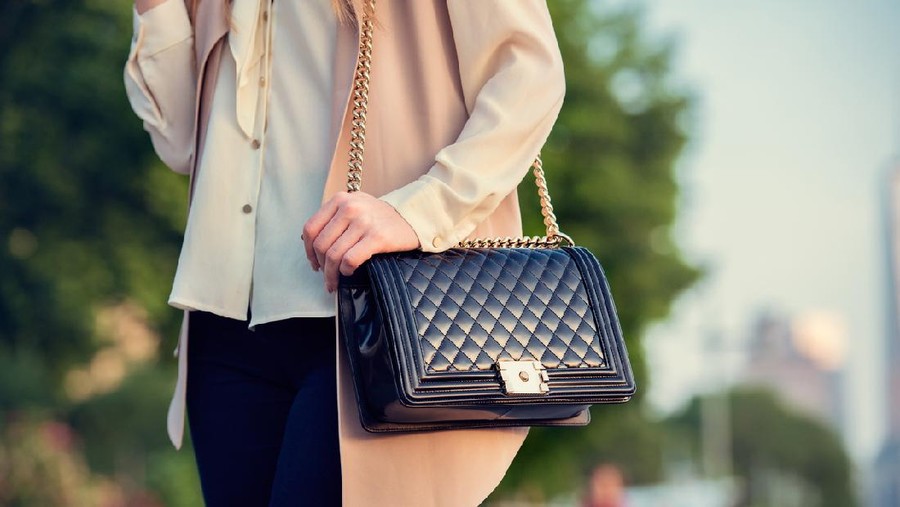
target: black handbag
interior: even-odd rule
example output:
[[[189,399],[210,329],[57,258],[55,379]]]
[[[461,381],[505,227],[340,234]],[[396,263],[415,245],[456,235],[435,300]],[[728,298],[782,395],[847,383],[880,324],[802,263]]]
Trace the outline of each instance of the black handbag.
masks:
[[[341,276],[338,292],[339,332],[347,351],[362,427],[371,432],[398,432],[509,426],[576,426],[588,424],[590,404],[626,402],[635,393],[635,384],[609,287],[599,262],[588,250],[574,246],[570,238],[559,231],[548,194],[540,157],[533,164],[547,235],[543,237],[505,238],[466,241],[442,253],[407,252],[376,255],[348,277]],[[365,2],[359,57],[354,80],[348,191],[360,189],[369,80],[372,53],[374,1]]]

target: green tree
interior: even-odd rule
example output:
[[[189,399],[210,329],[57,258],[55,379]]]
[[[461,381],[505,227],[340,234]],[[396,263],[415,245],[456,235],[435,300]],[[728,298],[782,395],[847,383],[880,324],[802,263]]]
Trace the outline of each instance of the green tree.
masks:
[[[167,274],[173,271],[184,217],[184,179],[159,168],[147,138],[127,104],[121,75],[131,31],[130,3],[83,0],[32,1],[18,0],[0,5],[0,194],[0,234],[6,248],[0,249],[0,349],[6,356],[38,351],[54,385],[72,364],[85,360],[94,349],[94,317],[98,306],[129,297],[149,311],[151,323],[171,334],[177,323],[177,313],[165,307]]]
[[[0,425],[31,413],[73,425],[82,440],[93,472],[152,484],[166,505],[197,504],[197,494],[177,498],[187,483],[196,492],[196,477],[192,467],[176,478],[172,472],[190,461],[190,449],[176,454],[164,437],[165,408],[174,378],[171,354],[181,313],[165,305],[180,242],[185,210],[186,180],[160,166],[146,136],[126,102],[122,71],[132,33],[130,0],[14,0],[0,3]],[[152,358],[142,366],[130,367],[129,375],[110,392],[76,400],[66,389],[71,370],[83,367],[109,345],[98,331],[97,318],[102,309],[131,301],[142,308],[143,324],[163,339],[155,356],[167,359],[158,365]]]
[[[587,469],[599,461],[617,461],[635,482],[653,481],[661,476],[660,433],[647,420],[639,401],[649,382],[640,342],[647,324],[667,316],[674,298],[698,279],[700,272],[683,261],[670,233],[677,211],[678,186],[673,168],[689,134],[683,128],[693,100],[691,94],[670,85],[671,44],[648,42],[641,34],[641,12],[633,7],[612,11],[587,0],[555,0],[549,3],[566,68],[567,93],[559,119],[543,153],[549,186],[562,230],[595,253],[607,273],[638,382],[638,397],[627,406],[593,407],[593,423],[582,429],[533,429],[497,495],[504,495],[525,486],[551,493],[570,490],[580,483]],[[541,233],[541,222],[532,185],[520,186],[529,234]]]
[[[785,489],[797,504],[826,507],[852,507],[858,503],[854,493],[851,463],[837,435],[822,422],[787,406],[772,392],[742,388],[729,392],[728,401],[730,410],[733,463],[734,472],[744,485],[740,506],[780,506],[786,503],[783,496]],[[694,443],[694,455],[698,455],[701,426],[701,398],[694,398],[684,410],[666,422],[673,436],[681,442]]]

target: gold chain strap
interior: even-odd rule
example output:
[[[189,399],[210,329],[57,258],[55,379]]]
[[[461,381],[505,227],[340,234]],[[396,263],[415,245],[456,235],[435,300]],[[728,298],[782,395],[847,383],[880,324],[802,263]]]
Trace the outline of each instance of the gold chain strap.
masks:
[[[360,190],[365,143],[366,121],[371,68],[372,64],[375,0],[366,0],[363,4],[363,14],[360,28],[361,32],[358,57],[353,83],[352,98],[352,112],[348,169],[347,191],[352,193]],[[538,191],[543,219],[546,230],[546,236],[503,237],[467,240],[460,241],[459,246],[465,248],[554,248],[567,245],[574,246],[572,239],[560,231],[550,198],[541,158],[539,153],[532,165],[532,170]]]
[[[363,5],[364,11],[361,23],[361,33],[357,63],[353,82],[352,99],[353,103],[352,114],[347,188],[348,192],[355,192],[360,190],[364,149],[365,145],[366,121],[370,75],[372,58],[375,0],[368,0]]]

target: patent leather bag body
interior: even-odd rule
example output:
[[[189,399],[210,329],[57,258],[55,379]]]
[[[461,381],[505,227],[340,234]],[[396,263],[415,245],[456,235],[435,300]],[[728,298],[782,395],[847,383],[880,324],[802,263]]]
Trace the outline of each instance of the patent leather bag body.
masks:
[[[545,237],[473,240],[441,253],[408,252],[376,255],[349,277],[341,277],[338,290],[339,332],[347,351],[362,425],[369,432],[399,432],[510,426],[579,426],[590,422],[589,408],[592,404],[625,402],[635,393],[635,384],[610,289],[598,260],[559,231],[549,198],[540,158],[533,165],[547,232]],[[369,72],[371,65],[373,2],[369,1],[363,19],[359,61],[354,82],[354,116],[347,190],[358,191],[361,180]]]
[[[475,427],[553,425],[584,425],[589,421],[589,404],[625,402],[634,393],[634,383],[612,299],[599,262],[586,250],[575,246],[566,248],[454,249],[438,254],[416,252],[378,255],[340,283],[339,300],[341,331],[348,353],[363,426],[370,431],[409,431]]]

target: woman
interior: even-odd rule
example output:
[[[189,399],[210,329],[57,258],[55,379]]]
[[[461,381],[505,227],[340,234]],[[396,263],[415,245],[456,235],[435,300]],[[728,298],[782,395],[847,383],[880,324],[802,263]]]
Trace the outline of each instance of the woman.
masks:
[[[173,171],[190,174],[191,203],[185,237],[169,303],[186,311],[178,348],[179,373],[167,424],[173,444],[180,448],[186,409],[204,496],[209,505],[467,506],[479,504],[499,482],[527,433],[523,428],[388,435],[372,435],[361,429],[343,354],[336,345],[333,295],[339,271],[347,275],[374,253],[415,249],[442,251],[469,237],[514,236],[522,233],[515,188],[548,135],[561,106],[564,89],[561,57],[544,0],[378,0],[362,192],[344,193],[350,130],[349,101],[364,7],[353,0],[135,0],[135,36],[124,74],[128,96],[161,158]]]

